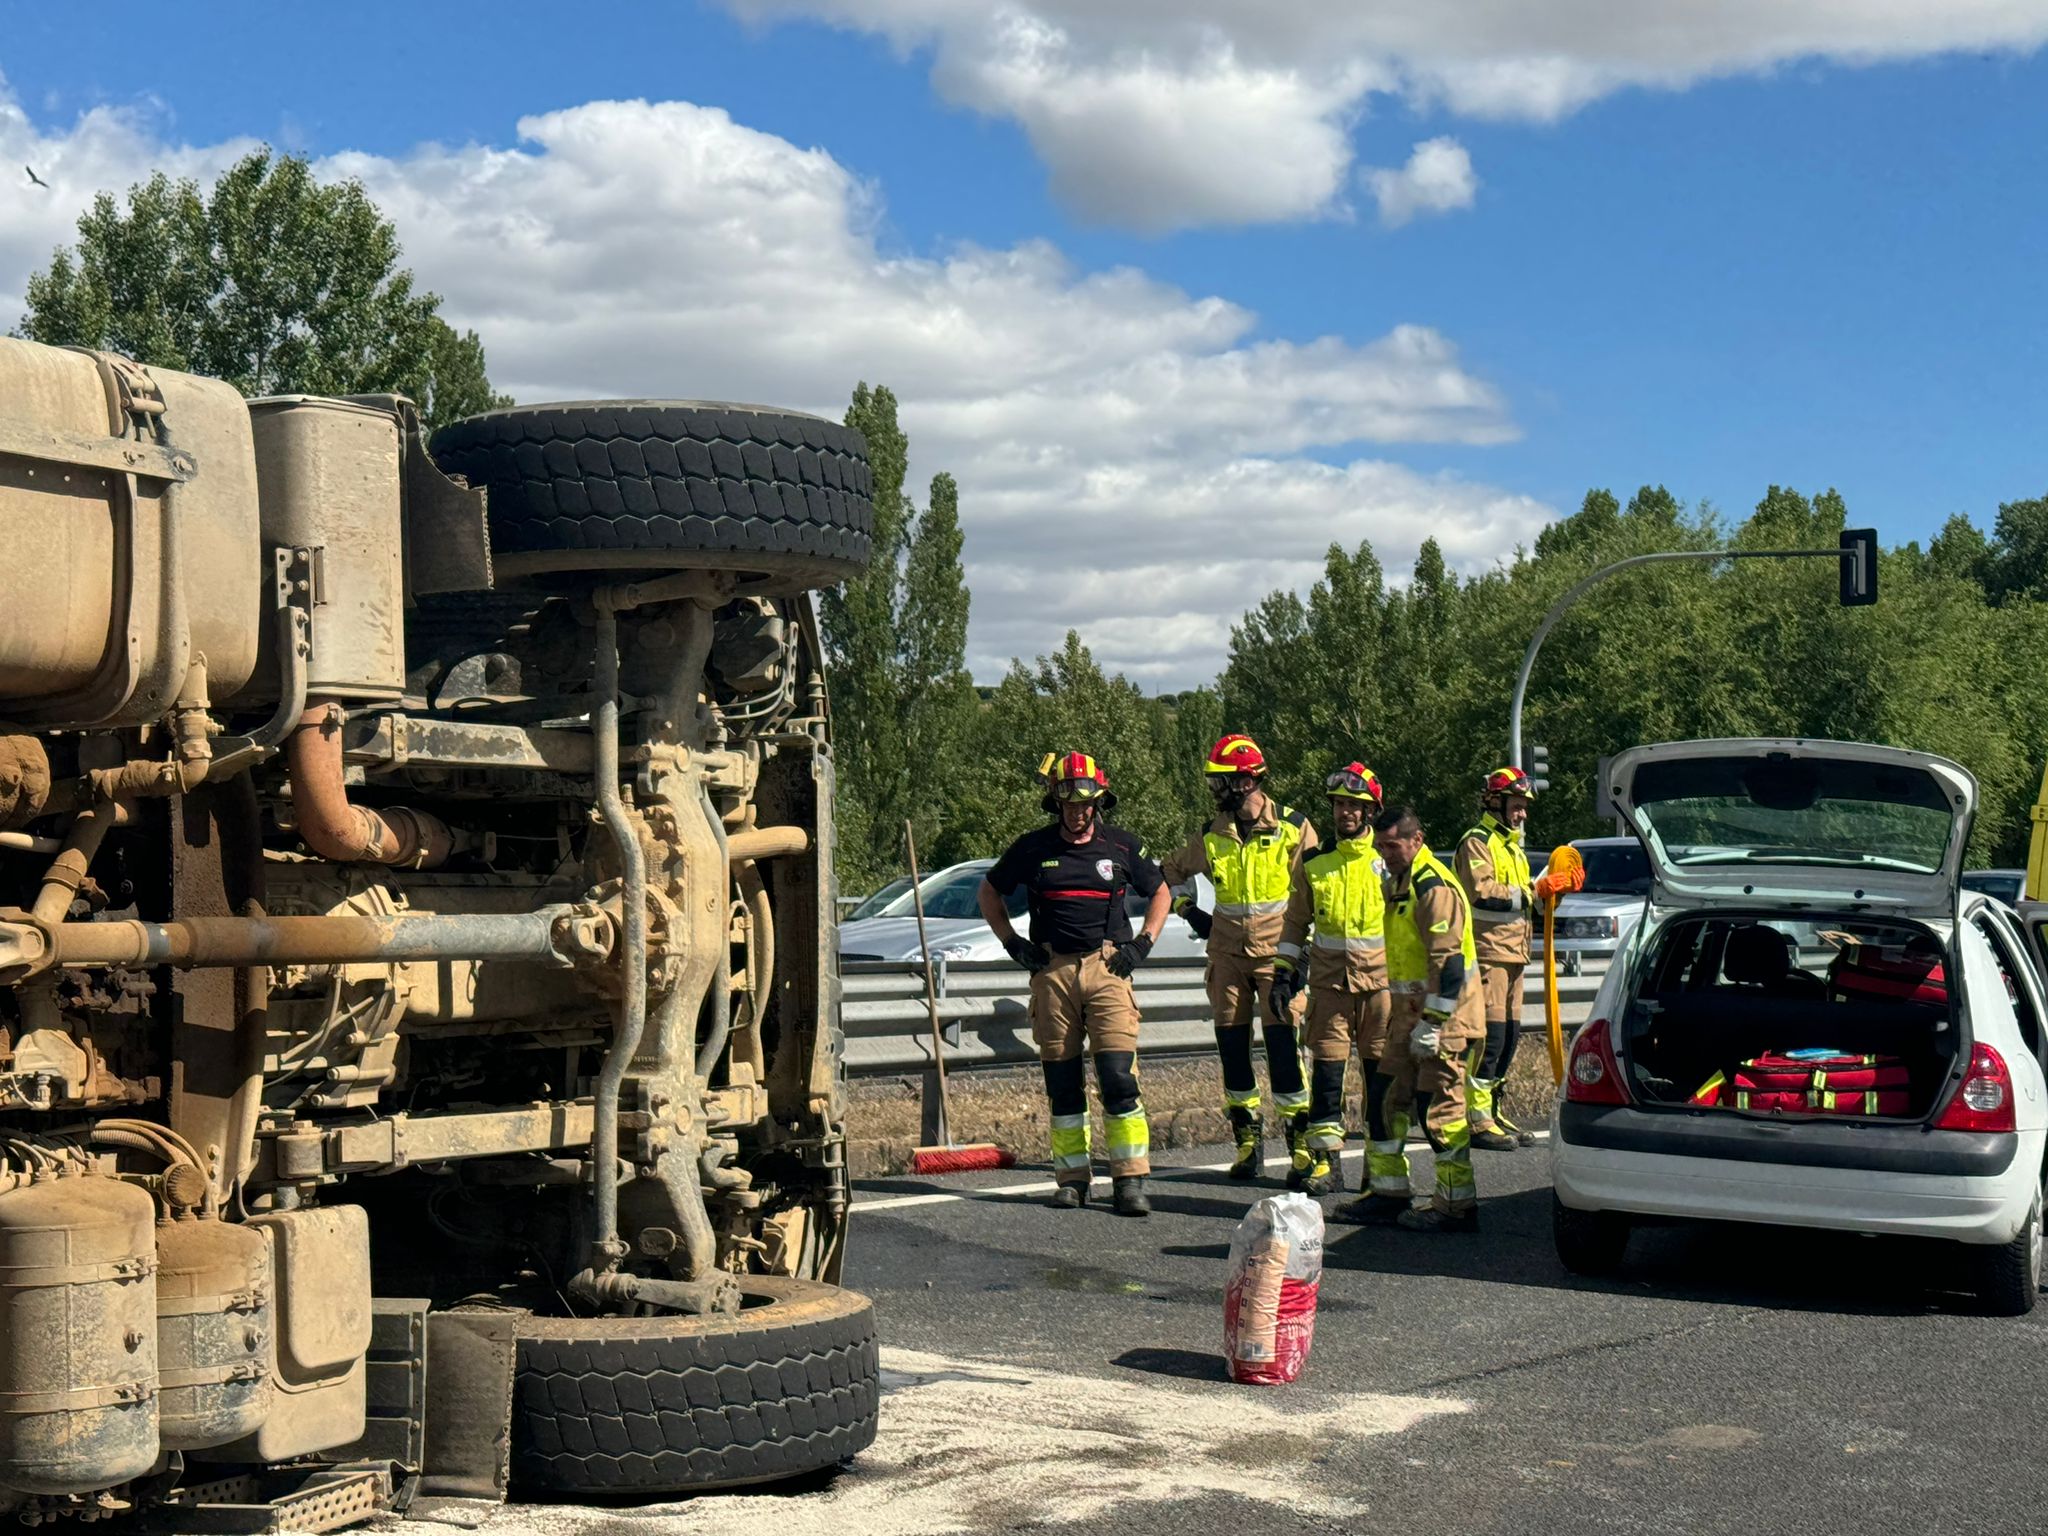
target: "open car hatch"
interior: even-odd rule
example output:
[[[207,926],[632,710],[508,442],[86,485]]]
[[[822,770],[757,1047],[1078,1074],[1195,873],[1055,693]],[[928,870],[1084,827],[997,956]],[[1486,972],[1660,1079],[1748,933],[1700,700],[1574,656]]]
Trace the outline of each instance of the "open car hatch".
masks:
[[[1978,790],[1973,775],[1956,763],[1925,753],[1863,744],[1793,739],[1727,739],[1663,744],[1630,749],[1609,762],[1608,783],[1613,802],[1643,839],[1651,864],[1658,906],[1730,902],[1872,907],[1930,917],[1953,915]]]

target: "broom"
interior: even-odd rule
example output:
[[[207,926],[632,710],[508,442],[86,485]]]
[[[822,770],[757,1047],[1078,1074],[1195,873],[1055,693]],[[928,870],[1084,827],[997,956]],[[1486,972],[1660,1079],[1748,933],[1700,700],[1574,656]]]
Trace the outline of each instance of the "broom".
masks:
[[[910,881],[923,961],[925,991],[940,1100],[940,1125],[947,1142],[942,1146],[924,1146],[913,1149],[909,1170],[915,1174],[943,1174],[1011,1167],[1016,1162],[1013,1153],[989,1143],[957,1145],[951,1141],[951,1114],[944,1059],[944,1045],[936,1003],[935,985],[920,888],[921,884],[911,823],[907,819],[904,826]]]
[[[1562,845],[1554,851],[1546,867],[1546,879],[1552,882],[1551,892],[1544,903],[1544,975],[1547,1035],[1554,1085],[1564,1082],[1565,1057],[1556,969],[1555,933],[1555,914],[1562,887],[1574,892],[1582,889],[1586,876],[1582,854],[1570,845]]]

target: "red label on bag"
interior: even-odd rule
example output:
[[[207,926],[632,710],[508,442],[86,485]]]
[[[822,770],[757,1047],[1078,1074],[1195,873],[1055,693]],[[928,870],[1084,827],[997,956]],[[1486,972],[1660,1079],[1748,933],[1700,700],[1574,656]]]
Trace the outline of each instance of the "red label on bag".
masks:
[[[1279,1289],[1270,1353],[1262,1346],[1255,1351],[1259,1358],[1234,1357],[1229,1361],[1232,1380],[1241,1384],[1282,1385],[1296,1381],[1304,1368],[1312,1344],[1320,1282],[1285,1278]],[[1240,1338],[1239,1319],[1243,1287],[1233,1283],[1225,1289],[1225,1337],[1234,1341]]]

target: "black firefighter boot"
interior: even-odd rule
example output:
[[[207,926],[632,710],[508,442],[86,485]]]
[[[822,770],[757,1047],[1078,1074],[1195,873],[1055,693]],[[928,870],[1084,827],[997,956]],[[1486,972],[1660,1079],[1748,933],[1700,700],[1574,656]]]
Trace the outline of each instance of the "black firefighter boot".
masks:
[[[1153,1209],[1145,1190],[1145,1177],[1140,1174],[1113,1178],[1113,1209],[1117,1215],[1131,1217],[1148,1217]]]
[[[1053,1209],[1079,1209],[1086,1205],[1090,1191],[1088,1184],[1077,1182],[1061,1182],[1045,1203]]]
[[[1299,1191],[1315,1198],[1344,1192],[1345,1187],[1340,1158],[1341,1149],[1305,1149],[1308,1167],[1299,1184]]]
[[[1504,1105],[1505,1079],[1494,1087],[1494,1124],[1497,1130],[1513,1139],[1517,1147],[1526,1148],[1535,1146],[1537,1138],[1534,1134],[1511,1121],[1505,1112]]]
[[[1315,1159],[1306,1143],[1308,1119],[1308,1112],[1304,1110],[1283,1113],[1281,1124],[1289,1158],[1289,1169],[1285,1186],[1292,1191],[1302,1191]]]
[[[1228,1178],[1240,1181],[1249,1181],[1259,1177],[1263,1167],[1263,1140],[1261,1123],[1257,1111],[1232,1107],[1228,1112],[1236,1149],[1234,1158],[1228,1170]]]

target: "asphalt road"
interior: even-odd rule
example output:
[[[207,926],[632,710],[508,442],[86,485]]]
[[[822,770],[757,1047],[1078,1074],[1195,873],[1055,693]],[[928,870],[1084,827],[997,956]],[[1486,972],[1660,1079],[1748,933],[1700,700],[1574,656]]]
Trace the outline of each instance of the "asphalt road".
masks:
[[[1063,1213],[995,1190],[1044,1180],[1044,1170],[862,1183],[846,1280],[876,1300],[890,1385],[878,1447],[837,1485],[790,1501],[840,1503],[840,1530],[1115,1530],[1122,1536],[1202,1531],[1721,1532],[2017,1531],[2038,1526],[2047,1420],[2048,1306],[2026,1320],[1978,1318],[1938,1291],[1944,1256],[1910,1243],[1744,1227],[1640,1231],[1622,1279],[1599,1283],[1568,1276],[1551,1251],[1546,1151],[1479,1155],[1483,1231],[1453,1238],[1331,1225],[1313,1356],[1302,1382],[1275,1390],[1230,1385],[1222,1363],[1221,1291],[1229,1236],[1256,1191],[1200,1169],[1161,1170],[1151,1220],[1124,1220],[1098,1208]],[[1222,1161],[1222,1148],[1178,1154],[1188,1164]]]

